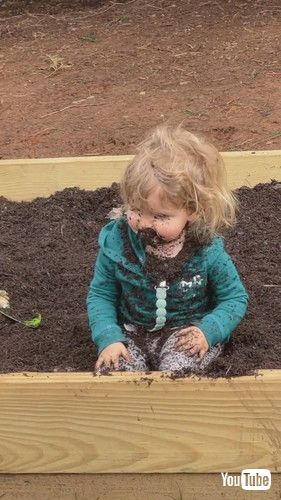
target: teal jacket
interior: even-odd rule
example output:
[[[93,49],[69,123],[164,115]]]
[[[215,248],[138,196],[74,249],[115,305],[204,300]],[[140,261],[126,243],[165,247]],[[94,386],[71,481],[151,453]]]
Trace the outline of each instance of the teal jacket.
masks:
[[[159,311],[159,295],[153,284],[143,270],[143,266],[146,257],[142,243],[137,234],[132,231],[124,218],[121,218],[110,222],[103,227],[99,236],[99,252],[96,260],[94,273],[87,297],[87,310],[93,341],[98,348],[99,353],[106,347],[115,342],[127,342],[123,324],[141,325],[148,330],[154,329]],[[166,326],[173,327],[196,325],[202,330],[210,346],[228,341],[232,332],[244,317],[248,302],[248,296],[233,262],[226,251],[221,237],[214,237],[210,244],[201,248],[192,258],[184,263],[179,280],[170,284],[162,297],[162,313],[165,313],[167,321]],[[135,257],[134,261],[130,261],[125,255],[122,231],[124,224]]]

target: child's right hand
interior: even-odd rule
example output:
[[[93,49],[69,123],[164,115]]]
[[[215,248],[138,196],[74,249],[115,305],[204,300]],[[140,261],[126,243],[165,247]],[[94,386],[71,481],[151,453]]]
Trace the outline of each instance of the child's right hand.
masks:
[[[115,369],[119,369],[119,359],[121,355],[126,361],[131,362],[130,354],[125,346],[122,342],[117,342],[112,344],[111,344],[104,349],[99,356],[95,366],[95,370],[99,370],[103,364],[109,367],[112,363]]]

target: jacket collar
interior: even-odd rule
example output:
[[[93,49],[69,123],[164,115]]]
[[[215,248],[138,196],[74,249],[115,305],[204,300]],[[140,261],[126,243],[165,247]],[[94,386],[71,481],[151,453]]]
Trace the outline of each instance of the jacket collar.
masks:
[[[141,274],[141,271],[136,263],[131,262],[124,254],[124,246],[123,235],[127,233],[130,244],[133,252],[136,256],[141,266],[145,263],[145,254],[142,242],[136,233],[132,230],[128,224],[125,216],[123,216],[110,222],[103,227],[100,233],[98,241],[100,247],[107,257],[131,271]]]

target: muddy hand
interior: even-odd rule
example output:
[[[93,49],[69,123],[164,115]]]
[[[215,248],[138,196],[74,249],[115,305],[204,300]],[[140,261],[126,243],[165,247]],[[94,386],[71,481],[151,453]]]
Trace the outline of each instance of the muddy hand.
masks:
[[[117,342],[112,344],[111,344],[104,349],[99,356],[95,366],[95,370],[99,371],[103,366],[110,369],[111,365],[113,365],[114,369],[118,370],[119,366],[119,359],[121,355],[126,361],[131,362],[130,354],[125,346],[122,342]]]
[[[183,351],[189,356],[193,356],[198,355],[200,361],[209,349],[209,345],[204,334],[199,328],[194,326],[189,326],[191,327],[184,328],[180,330],[175,334],[178,339],[176,345],[176,349],[179,351]]]

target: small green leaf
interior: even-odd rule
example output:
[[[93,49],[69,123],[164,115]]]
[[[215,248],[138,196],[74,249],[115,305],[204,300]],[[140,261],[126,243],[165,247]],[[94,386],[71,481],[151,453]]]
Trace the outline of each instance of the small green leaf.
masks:
[[[41,325],[42,319],[42,318],[41,314],[37,314],[35,317],[30,320],[26,320],[22,322],[26,325],[24,326],[27,326],[35,329],[37,328]]]
[[[96,35],[93,33],[90,33],[80,36],[80,39],[93,42],[96,41]]]

